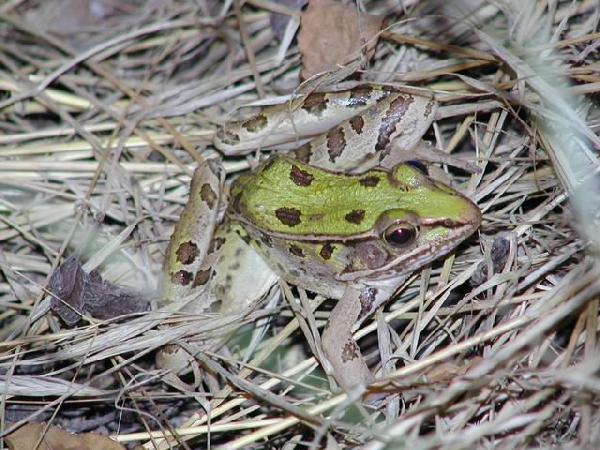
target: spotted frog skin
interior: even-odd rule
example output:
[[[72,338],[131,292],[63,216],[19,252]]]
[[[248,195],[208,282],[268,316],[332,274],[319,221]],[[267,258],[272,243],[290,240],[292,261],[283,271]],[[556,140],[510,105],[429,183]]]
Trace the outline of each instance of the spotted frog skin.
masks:
[[[285,154],[272,155],[252,172],[243,174],[233,183],[225,221],[215,229],[222,180],[217,166],[200,167],[196,172],[189,202],[172,238],[167,253],[162,298],[169,302],[197,291],[191,307],[225,311],[229,308],[249,308],[266,293],[278,277],[313,292],[338,300],[322,335],[322,346],[326,357],[325,368],[345,390],[368,384],[373,378],[352,335],[363,320],[378,307],[391,298],[409,274],[450,251],[475,231],[481,223],[481,212],[473,202],[448,186],[429,177],[421,164],[406,160],[433,120],[437,105],[431,96],[393,88],[368,85],[348,91],[312,94],[295,99],[284,105],[269,107],[247,121],[230,124],[216,137],[215,145],[227,154],[242,154],[258,148],[281,148],[295,142],[296,148]]]

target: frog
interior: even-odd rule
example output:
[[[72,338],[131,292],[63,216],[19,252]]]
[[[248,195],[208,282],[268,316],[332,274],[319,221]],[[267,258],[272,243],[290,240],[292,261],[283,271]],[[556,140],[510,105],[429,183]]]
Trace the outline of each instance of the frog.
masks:
[[[279,279],[336,301],[321,336],[325,371],[346,391],[363,388],[375,379],[352,335],[374,311],[391,300],[410,274],[451,251],[478,229],[482,220],[481,211],[474,202],[446,184],[429,176],[426,165],[412,158],[416,147],[429,147],[422,139],[434,119],[438,104],[430,92],[386,86],[360,85],[351,89],[329,92],[315,92],[294,97],[284,104],[265,107],[248,119],[227,124],[214,138],[215,147],[228,156],[243,155],[260,149],[271,151],[271,155],[252,171],[240,175],[232,184],[223,220],[217,225],[223,189],[222,169],[214,163],[202,164],[195,172],[188,202],[167,248],[163,272],[162,303],[186,297],[196,298],[187,305],[189,311],[204,311],[208,308],[215,312],[251,310]]]

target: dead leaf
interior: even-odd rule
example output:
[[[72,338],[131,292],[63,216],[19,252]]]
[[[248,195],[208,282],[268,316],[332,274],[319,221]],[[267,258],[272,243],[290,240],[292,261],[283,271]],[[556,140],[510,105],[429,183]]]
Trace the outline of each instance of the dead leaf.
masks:
[[[126,287],[104,282],[98,272],[93,271],[89,274],[84,271],[78,258],[74,255],[70,255],[53,273],[47,289],[52,293],[51,308],[64,321],[66,325],[72,327],[80,320],[82,313],[89,313],[92,317],[104,320],[128,314],[147,311],[149,307],[148,301],[140,294]]]
[[[360,57],[362,50],[367,60],[373,56],[377,39],[377,34],[382,28],[384,21],[384,16],[359,13],[353,5],[344,5],[332,0],[310,0],[308,7],[301,17],[301,26],[298,36],[298,47],[302,55],[303,65],[300,75],[302,81],[318,73],[336,68]]]
[[[40,445],[36,446],[46,426],[44,423],[30,423],[18,429],[4,438],[10,450],[93,450],[97,449],[110,450],[126,450],[123,446],[106,436],[95,434],[88,434],[74,435],[67,432],[56,426],[50,426],[41,440]]]
[[[291,18],[289,15],[281,14],[275,12],[271,12],[270,17],[270,25],[274,35],[279,41],[283,38],[286,27]],[[299,11],[305,6],[308,0],[278,0],[273,3],[282,5],[292,10]]]

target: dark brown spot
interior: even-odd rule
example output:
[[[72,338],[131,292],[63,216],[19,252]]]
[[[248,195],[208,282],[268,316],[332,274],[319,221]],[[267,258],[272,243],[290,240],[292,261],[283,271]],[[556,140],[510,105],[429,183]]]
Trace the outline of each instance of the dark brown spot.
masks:
[[[219,250],[225,242],[225,238],[219,237],[211,240],[209,247],[209,253],[213,253]]]
[[[306,110],[308,113],[320,116],[327,107],[328,100],[326,99],[326,95],[323,93],[310,93],[304,100],[302,105],[302,109]]]
[[[299,224],[301,221],[300,219],[301,211],[294,208],[281,207],[275,210],[275,214],[279,221],[285,225],[292,227]]]
[[[251,237],[247,234],[246,233],[242,234],[240,233],[239,235],[242,240],[249,246],[252,240]],[[236,255],[239,251],[241,255],[241,249],[237,249],[236,251]]]
[[[348,340],[342,349],[341,358],[343,362],[347,362],[356,359],[360,357],[360,351],[357,343],[351,340]]]
[[[218,137],[220,140],[229,144],[238,144],[240,141],[239,135],[230,131],[224,130],[220,130],[218,133]]]
[[[381,124],[378,134],[378,139],[375,148],[377,151],[385,149],[389,145],[392,134],[396,131],[396,127],[400,121],[401,121],[410,105],[414,100],[411,95],[400,96],[391,102],[388,110]]]
[[[178,248],[176,252],[177,258],[178,261],[185,265],[190,264],[196,259],[198,252],[197,245],[190,241],[188,241],[181,244]]]
[[[243,122],[242,125],[247,131],[252,132],[257,132],[265,128],[268,122],[267,117],[263,114],[259,114]]]
[[[232,210],[238,213],[240,213],[240,203],[242,194],[241,192],[237,194],[236,194],[233,199],[231,203]]]
[[[361,318],[372,311],[374,306],[377,292],[376,288],[369,286],[365,286],[367,287],[363,287],[359,296],[359,300],[361,304],[361,311],[359,314],[359,318]]]
[[[192,287],[195,287],[204,285],[208,282],[210,278],[211,270],[209,269],[205,269],[207,270],[201,270],[197,271],[193,282]]]
[[[323,244],[321,249],[319,253],[321,257],[325,260],[329,260],[334,252],[335,248],[330,242],[327,242]]]
[[[379,161],[381,162],[390,155],[391,151],[391,150],[390,146],[379,153]]]
[[[434,107],[435,103],[434,101],[429,101],[426,108],[425,113],[425,117],[429,117],[431,115],[433,107]]]
[[[217,198],[217,195],[210,185],[206,182],[201,188],[200,193],[201,199],[205,202],[206,202],[209,208],[209,209],[213,209],[215,202]]]
[[[192,273],[184,270],[180,270],[171,274],[171,280],[172,284],[183,286],[187,285],[191,282],[193,277]]]
[[[231,265],[229,269],[234,271],[240,269],[241,265],[240,262],[236,261]]]
[[[265,245],[270,248],[274,245],[273,244],[271,237],[266,234],[262,234],[260,238],[261,242]]]
[[[350,119],[350,124],[352,129],[355,133],[359,135],[362,133],[363,129],[365,123],[363,118],[361,116],[357,115]]]
[[[345,215],[345,219],[346,221],[357,225],[361,223],[365,215],[365,211],[363,210],[353,210],[351,211]]]
[[[360,185],[364,187],[376,187],[380,180],[379,177],[375,176],[369,176],[359,180]]]
[[[222,308],[222,300],[214,300],[210,305],[210,311],[213,312],[220,312]]]
[[[302,248],[294,244],[290,244],[288,249],[291,254],[298,257],[302,257],[301,258],[305,256],[303,252]]]
[[[309,162],[312,155],[312,147],[310,143],[307,143],[298,148],[299,149],[294,150],[294,158],[301,162],[305,163]]]
[[[327,145],[330,162],[334,162],[341,155],[345,148],[346,145],[343,128],[339,126],[331,130],[327,135]]]
[[[292,269],[289,271],[289,275],[295,278],[300,278],[301,274],[298,270]]]
[[[370,98],[373,91],[372,87],[365,86],[361,86],[353,89],[351,91],[348,104],[352,107],[361,106],[366,105]]]
[[[314,176],[310,173],[301,169],[297,165],[292,165],[290,173],[290,178],[296,185],[301,186],[308,186],[313,182]]]

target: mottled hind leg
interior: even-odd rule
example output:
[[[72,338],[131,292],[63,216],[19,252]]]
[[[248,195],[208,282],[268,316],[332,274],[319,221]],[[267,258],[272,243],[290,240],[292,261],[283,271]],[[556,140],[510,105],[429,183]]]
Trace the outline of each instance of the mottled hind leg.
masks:
[[[352,335],[353,327],[361,315],[361,290],[353,287],[348,287],[344,294],[330,314],[329,319],[322,334],[322,346],[325,354],[331,366],[333,376],[343,389],[347,391],[351,389],[366,385],[371,382],[374,378],[363,358],[358,345]]]

